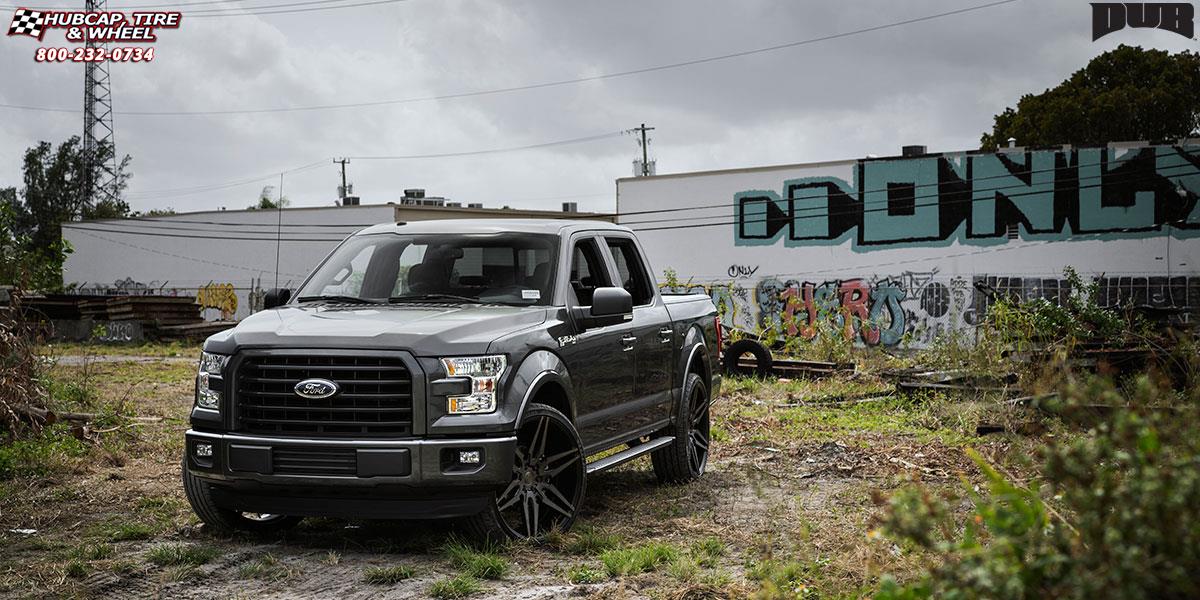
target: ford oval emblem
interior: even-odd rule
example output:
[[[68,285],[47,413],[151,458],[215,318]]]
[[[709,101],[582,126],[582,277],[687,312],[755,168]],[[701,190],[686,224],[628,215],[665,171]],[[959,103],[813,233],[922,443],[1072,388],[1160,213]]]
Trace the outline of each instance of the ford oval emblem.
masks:
[[[334,382],[329,380],[317,378],[312,378],[299,381],[294,388],[295,393],[302,397],[310,399],[321,399],[330,397],[336,394],[339,390],[338,385]]]

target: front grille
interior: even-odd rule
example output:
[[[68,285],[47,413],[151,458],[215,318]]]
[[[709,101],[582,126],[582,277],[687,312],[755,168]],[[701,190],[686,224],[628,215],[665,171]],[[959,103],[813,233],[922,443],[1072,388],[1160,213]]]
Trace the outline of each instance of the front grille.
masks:
[[[357,476],[357,456],[354,448],[275,447],[272,452],[272,461],[273,473],[278,474],[313,475],[340,475]]]
[[[411,374],[401,359],[394,357],[368,356],[272,355],[246,357],[237,368],[236,391],[238,418],[242,430],[251,433],[281,435],[369,435],[408,436],[412,434],[413,407]],[[328,379],[338,384],[340,392],[328,398],[318,399],[305,398],[295,394],[294,387],[299,381],[310,378]]]

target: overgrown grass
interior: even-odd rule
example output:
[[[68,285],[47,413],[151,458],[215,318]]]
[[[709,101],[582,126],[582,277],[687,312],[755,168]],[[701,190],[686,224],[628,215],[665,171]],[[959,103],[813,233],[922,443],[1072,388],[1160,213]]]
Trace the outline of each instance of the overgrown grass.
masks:
[[[483,579],[501,579],[508,571],[510,567],[509,561],[499,554],[500,547],[490,545],[479,548],[459,540],[452,540],[444,546],[442,550],[453,565],[468,576]]]
[[[559,547],[569,553],[579,555],[595,555],[620,546],[622,542],[621,536],[615,533],[605,531],[594,526],[583,526],[572,532]]]
[[[220,554],[220,550],[214,547],[176,543],[155,546],[147,553],[146,558],[152,563],[159,566],[171,566],[186,565],[199,566],[207,563]]]
[[[414,577],[414,571],[411,567],[404,565],[396,565],[394,566],[380,567],[376,566],[367,568],[363,575],[363,581],[369,584],[376,585],[391,585]]]
[[[592,584],[601,582],[608,578],[606,572],[586,564],[580,564],[569,567],[566,573],[567,579],[570,583],[577,584]]]
[[[673,561],[680,555],[678,549],[669,544],[658,542],[648,542],[639,546],[609,550],[602,553],[599,558],[610,576],[622,576],[654,571],[660,567]]]
[[[56,423],[25,439],[18,439],[7,445],[0,445],[0,479],[9,479],[26,476],[45,476],[65,469],[74,463],[75,459],[85,456],[90,452],[90,446],[72,436],[71,427],[68,423]]]
[[[157,533],[158,528],[141,522],[131,521],[120,521],[103,524],[97,530],[99,535],[111,542],[137,541],[150,539]]]
[[[482,586],[478,579],[466,574],[440,580],[431,585],[429,595],[434,598],[441,600],[450,600],[468,597],[483,590]]]

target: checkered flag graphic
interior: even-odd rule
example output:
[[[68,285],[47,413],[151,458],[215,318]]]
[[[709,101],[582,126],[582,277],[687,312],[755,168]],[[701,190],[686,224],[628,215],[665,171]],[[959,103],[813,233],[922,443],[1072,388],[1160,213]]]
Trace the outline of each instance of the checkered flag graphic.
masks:
[[[22,8],[16,10],[8,31],[8,35],[27,35],[41,40],[46,16],[44,12]]]

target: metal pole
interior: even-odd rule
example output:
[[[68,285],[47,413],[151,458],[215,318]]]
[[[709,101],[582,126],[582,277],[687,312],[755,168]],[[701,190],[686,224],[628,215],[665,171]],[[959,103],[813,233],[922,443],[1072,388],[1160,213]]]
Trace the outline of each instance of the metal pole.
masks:
[[[280,257],[281,235],[281,229],[283,193],[284,174],[281,172],[280,176],[279,195],[277,201],[277,246],[275,266],[275,287],[278,288],[279,282],[279,269]]]

